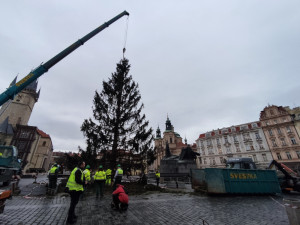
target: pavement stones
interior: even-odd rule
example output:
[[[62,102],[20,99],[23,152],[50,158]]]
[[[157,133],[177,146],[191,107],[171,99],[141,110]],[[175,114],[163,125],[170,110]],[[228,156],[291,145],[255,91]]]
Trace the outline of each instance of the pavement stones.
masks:
[[[122,225],[148,225],[159,224],[164,225],[169,224],[176,225],[202,224],[202,218],[210,225],[238,225],[242,224],[283,225],[289,224],[286,212],[282,202],[282,197],[278,196],[221,196],[217,197],[205,196],[198,196],[179,193],[175,194],[165,193],[152,194],[135,196],[129,196],[130,200],[128,210],[123,213],[110,208],[111,196],[106,196],[100,200],[95,198],[95,196],[85,196],[78,204],[75,211],[78,217],[76,224],[85,225]],[[0,224],[5,225],[11,224],[15,225],[40,224],[66,224],[66,219],[69,207],[70,197],[65,194],[53,197],[37,196],[16,196],[11,200],[7,200],[5,209],[3,214],[0,214]]]

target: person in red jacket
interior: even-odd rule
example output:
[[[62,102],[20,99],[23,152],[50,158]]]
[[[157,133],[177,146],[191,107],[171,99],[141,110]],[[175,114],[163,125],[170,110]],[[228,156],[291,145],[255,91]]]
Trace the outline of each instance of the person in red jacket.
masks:
[[[124,189],[124,186],[119,184],[115,185],[117,186],[116,190],[112,193],[113,197],[113,205],[116,209],[127,210],[128,206],[129,198]]]

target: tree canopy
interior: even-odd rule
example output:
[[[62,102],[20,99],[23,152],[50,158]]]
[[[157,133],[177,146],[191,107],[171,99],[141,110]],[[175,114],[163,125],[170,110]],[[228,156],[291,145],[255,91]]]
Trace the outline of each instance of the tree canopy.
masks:
[[[81,127],[81,130],[86,138],[87,147],[86,151],[91,155],[95,156],[102,151],[107,158],[109,155],[110,166],[115,167],[116,163],[120,161],[118,154],[119,150],[132,153],[140,154],[142,160],[149,164],[153,162],[154,158],[152,143],[153,141],[152,128],[148,128],[150,122],[146,120],[146,116],[142,112],[144,106],[141,102],[141,96],[138,88],[138,84],[133,80],[131,75],[129,75],[130,67],[128,59],[124,58],[117,64],[116,70],[107,81],[103,81],[102,86],[102,91],[99,93],[95,91],[92,110],[93,110],[93,118],[85,119]],[[109,150],[112,154],[106,154]]]

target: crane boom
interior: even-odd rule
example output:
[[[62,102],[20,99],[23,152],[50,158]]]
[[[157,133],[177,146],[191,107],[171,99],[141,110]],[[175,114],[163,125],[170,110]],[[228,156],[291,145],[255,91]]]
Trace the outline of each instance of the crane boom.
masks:
[[[26,76],[15,84],[10,87],[0,95],[0,106],[4,104],[7,100],[12,99],[13,99],[15,95],[25,88],[28,85],[39,77],[45,73],[53,66],[71,53],[90,39],[116,21],[122,17],[126,15],[129,16],[129,13],[126,11],[124,11],[107,22],[106,22],[89,33],[77,41],[46,62],[46,63],[42,64],[32,71]]]

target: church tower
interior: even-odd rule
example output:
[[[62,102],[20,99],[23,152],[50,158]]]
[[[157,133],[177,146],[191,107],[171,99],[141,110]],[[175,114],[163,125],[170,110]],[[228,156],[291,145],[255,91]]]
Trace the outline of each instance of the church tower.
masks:
[[[40,91],[37,92],[37,86],[38,82],[37,81],[33,81],[33,82],[20,92],[16,94],[13,100],[9,100],[5,103],[2,106],[0,110],[0,124],[1,124],[8,119],[8,124],[11,124],[14,129],[15,129],[17,124],[22,125],[28,125],[29,120],[35,104],[38,100],[40,93]],[[10,85],[11,86],[15,84],[16,82],[16,78],[15,78]]]

